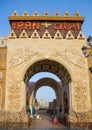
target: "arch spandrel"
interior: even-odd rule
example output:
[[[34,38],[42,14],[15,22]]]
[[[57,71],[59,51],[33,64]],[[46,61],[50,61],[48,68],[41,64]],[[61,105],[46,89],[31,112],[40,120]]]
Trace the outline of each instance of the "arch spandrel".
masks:
[[[74,79],[75,81],[75,71],[74,73],[75,68],[79,68],[78,69],[83,71],[83,67],[85,70],[86,60],[87,59],[84,59],[83,55],[80,48],[82,47],[82,45],[86,43],[85,40],[81,41],[77,40],[69,40],[71,41],[64,39],[66,40],[61,41],[57,41],[53,40],[52,39],[47,41],[48,40],[43,40],[43,42],[40,40],[39,39],[37,43],[37,40],[33,41],[35,40],[30,41],[28,38],[28,42],[26,44],[25,50],[24,48],[18,49],[13,51],[14,55],[13,53],[10,57],[12,57],[9,62],[9,65],[7,65],[11,68],[19,67],[19,70],[21,70],[21,75],[20,77],[22,81],[23,79],[23,75],[24,77],[25,73],[29,67],[30,66],[35,63],[41,60],[47,59],[50,60],[55,61],[59,63],[65,67],[68,71],[71,76],[73,82]],[[25,39],[20,40],[19,38],[20,42],[20,45],[23,46],[24,40]],[[47,42],[51,43],[49,44],[51,45],[47,46]],[[13,63],[17,60],[19,61],[17,63]],[[32,48],[29,49],[29,48],[31,44]],[[11,49],[11,47],[9,44],[9,48]],[[77,47],[77,49],[75,45],[79,45]],[[39,49],[40,45],[42,48]],[[22,66],[22,71],[21,69]],[[44,45],[43,43],[44,41]]]
[[[67,69],[67,71],[69,74],[71,78],[71,89],[73,89],[72,92],[74,92],[71,94],[75,93],[75,91],[73,88],[75,87],[75,84],[72,82],[83,82],[81,81],[85,79],[81,76],[81,74],[83,74],[87,72],[82,70],[86,69],[85,68],[85,65],[86,59],[85,62],[83,58],[83,60],[81,60],[83,56],[81,58],[81,54],[80,54],[77,56],[76,56],[78,52],[76,54],[75,48],[71,54],[70,50],[72,49],[66,49],[67,50],[62,50],[64,53],[57,51],[59,52],[55,52],[53,53],[55,54],[50,56],[46,54],[40,55],[40,51],[39,53],[34,52],[34,53],[30,58],[30,59],[24,62],[22,63],[24,64],[20,64],[14,67],[13,66],[11,70],[14,71],[16,70],[16,73],[14,74],[15,78],[16,78],[21,81],[24,81],[24,76],[28,68],[33,67],[31,66],[41,61],[45,60],[54,61],[52,62],[57,63],[62,66],[63,66],[66,71]],[[77,77],[79,76],[75,73],[75,69],[77,71],[78,69],[78,74],[80,74],[80,75],[81,79],[79,78],[78,80]],[[73,108],[76,109],[76,105],[73,104]],[[76,97],[72,96],[74,102],[75,102],[75,98]],[[89,100],[88,97],[86,95],[86,100],[90,101]],[[88,91],[86,86],[86,92],[85,90],[86,94]],[[86,105],[86,111],[88,107],[90,107]],[[16,83],[16,88],[18,85],[16,81]],[[66,79],[68,78],[64,78],[64,82]],[[61,57],[64,55],[64,58]],[[85,78],[86,82],[88,81]],[[68,58],[68,54],[70,54],[69,56]],[[17,70],[21,70],[21,74],[20,71]],[[69,50],[69,53],[67,53],[68,51]],[[77,60],[78,57],[79,61]],[[81,62],[82,64],[79,64]],[[81,65],[83,65],[84,62],[84,65],[84,66]],[[40,69],[38,68],[37,68],[38,70]],[[16,76],[17,74],[18,78]],[[79,102],[75,103],[78,104],[78,103]],[[79,103],[82,104],[82,103],[83,102]],[[60,74],[62,71],[60,73],[60,71],[59,69]],[[28,76],[28,78],[27,81],[29,78]],[[24,52],[23,54],[25,54]],[[76,62],[78,61],[78,63]],[[22,70],[21,68],[22,66]],[[10,71],[9,73],[11,73]],[[53,73],[55,73],[54,71]],[[35,74],[34,72],[33,74]],[[11,77],[10,75],[9,77]],[[74,54],[76,55],[73,55]],[[58,77],[58,74],[57,75]],[[62,80],[62,77],[61,78]],[[77,94],[78,96],[78,93]],[[84,111],[84,108],[83,109]]]
[[[61,59],[63,58],[51,57],[48,58],[44,57],[46,58],[42,58],[38,57],[40,58],[37,57],[36,59],[31,61],[31,60],[28,62],[27,63],[22,71],[21,76],[22,74],[21,79],[22,80],[24,80],[25,73],[27,72],[28,68],[36,63],[41,61],[44,60],[49,60],[50,62],[50,60],[59,64],[65,68],[71,77],[72,82],[74,78],[74,74],[73,71],[71,67],[66,61],[66,60]]]

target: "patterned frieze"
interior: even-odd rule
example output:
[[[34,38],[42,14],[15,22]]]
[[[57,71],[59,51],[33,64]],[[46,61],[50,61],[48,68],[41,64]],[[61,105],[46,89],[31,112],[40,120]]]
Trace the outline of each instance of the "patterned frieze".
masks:
[[[12,33],[11,31],[11,36],[8,37],[11,38],[24,38],[22,37],[27,38],[44,38],[44,34],[45,35],[46,35],[45,37],[52,38],[56,37],[57,34],[57,38],[61,38],[60,37],[62,34],[62,38],[66,38],[66,37],[68,33],[68,31],[71,31],[71,35],[70,33],[69,36],[70,38],[72,33],[72,37],[75,39],[77,38],[80,31],[82,30],[81,27],[84,20],[84,17],[80,16],[78,12],[74,14],[77,14],[73,16],[70,16],[68,12],[65,13],[64,16],[60,16],[58,12],[54,13],[59,15],[51,16],[46,12],[45,12],[44,16],[39,16],[38,13],[34,13],[34,15],[33,16],[29,16],[27,12],[26,13],[24,12],[23,16],[18,16],[18,15],[15,11],[14,14],[11,16],[9,16],[9,19],[11,27]],[[58,31],[59,33],[56,32]],[[49,35],[50,37],[47,36]],[[38,15],[35,15],[36,14]]]
[[[79,53],[81,52],[79,50],[74,48],[75,49],[70,48],[72,49],[66,48],[62,50],[62,47],[61,49],[59,48],[55,48],[57,49],[53,52],[52,50],[52,52],[48,52],[48,49],[50,49],[50,48],[46,48],[45,51],[42,49],[36,49],[38,50],[32,49],[31,50],[28,48],[24,48],[26,49],[19,49],[15,51],[15,52],[11,57],[9,62],[9,66],[10,68],[13,67],[20,65],[30,59],[28,58],[32,58],[31,59],[36,56],[38,57],[42,56],[40,57],[44,57],[44,55],[48,55],[48,57],[54,56],[52,57],[59,57],[57,58],[62,57],[64,59],[66,59],[66,61],[71,63],[80,68],[85,68],[86,66],[86,62],[83,55]]]
[[[25,31],[25,33],[23,33],[24,35],[27,34],[28,38],[31,38],[33,34],[34,30],[36,30],[35,36],[35,38],[37,33],[41,39],[44,35],[44,33],[47,29],[48,31],[46,32],[47,36],[48,34],[52,37],[50,38],[54,38],[54,37],[58,29],[59,31],[58,36],[59,38],[59,34],[63,34],[61,35],[65,38],[67,34],[67,33],[70,29],[71,31],[74,36],[74,38],[78,38],[77,37],[81,29],[81,23],[77,22],[75,24],[75,22],[71,24],[71,22],[55,22],[57,23],[53,22],[39,22],[41,21],[37,22],[39,21],[35,22],[33,22],[27,21],[29,22],[24,22],[18,21],[20,22],[12,22],[11,25],[12,29],[16,35],[18,39],[20,36],[21,38],[21,33],[22,33],[24,29]]]

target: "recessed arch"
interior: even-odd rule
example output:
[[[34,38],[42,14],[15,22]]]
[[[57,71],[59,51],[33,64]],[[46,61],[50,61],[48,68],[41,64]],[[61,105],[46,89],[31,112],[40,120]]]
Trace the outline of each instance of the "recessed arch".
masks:
[[[35,96],[37,91],[41,86],[50,86],[55,92],[58,103],[60,102],[59,95],[58,94],[59,90],[58,86],[59,87],[58,81],[57,83],[54,79],[48,78],[43,78],[39,80],[35,83],[34,94]]]
[[[42,86],[50,86],[54,89],[56,89],[55,85],[56,86],[58,86],[58,84],[54,79],[46,77],[46,78],[39,79],[35,84],[35,91],[38,91],[36,90]]]
[[[41,79],[40,78],[37,82],[33,83],[35,84],[31,86],[29,82],[28,88],[31,90],[29,94],[30,96],[33,92],[33,97],[31,97],[31,101],[33,102],[33,100],[36,96],[36,93],[39,88],[43,86],[50,86],[54,91],[56,96],[57,102],[59,105],[61,101],[60,100],[59,92],[60,92],[61,87],[62,83],[60,81],[59,84],[56,80],[55,82],[55,79],[50,78],[46,77]]]

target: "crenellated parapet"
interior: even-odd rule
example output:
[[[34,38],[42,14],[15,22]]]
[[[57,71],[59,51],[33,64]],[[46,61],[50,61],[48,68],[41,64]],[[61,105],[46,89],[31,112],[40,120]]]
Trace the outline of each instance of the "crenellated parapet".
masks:
[[[53,16],[49,16],[51,15],[46,11],[43,16],[40,16],[38,12],[36,11],[30,16],[27,11],[23,11],[25,12],[20,16],[18,14],[15,10],[14,13],[8,18],[10,23],[11,29],[11,31],[8,38],[10,39],[21,38],[32,38],[38,39],[36,38],[51,39],[81,39],[81,40],[85,39],[84,35],[82,33],[82,24],[84,20],[84,17],[80,16],[81,15],[77,12],[75,12],[73,16],[70,16],[70,15],[67,10],[62,17],[58,11],[55,12]]]

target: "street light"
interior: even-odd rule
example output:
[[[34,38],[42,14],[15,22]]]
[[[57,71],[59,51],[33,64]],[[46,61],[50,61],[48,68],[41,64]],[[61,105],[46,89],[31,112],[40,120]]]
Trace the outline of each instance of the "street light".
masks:
[[[87,43],[90,47],[90,48],[86,46],[82,45],[84,46],[81,48],[83,53],[86,58],[91,57],[92,57],[92,36],[89,36],[87,39]],[[92,74],[92,66],[90,67],[89,68],[89,69]],[[90,49],[91,49],[91,50],[90,51]]]

